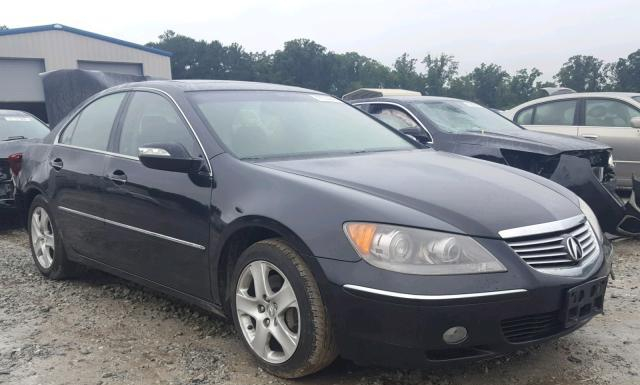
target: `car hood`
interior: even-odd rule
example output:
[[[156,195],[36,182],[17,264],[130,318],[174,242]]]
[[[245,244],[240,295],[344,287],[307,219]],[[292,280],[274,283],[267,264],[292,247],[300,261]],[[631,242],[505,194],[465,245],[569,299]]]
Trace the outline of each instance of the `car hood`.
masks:
[[[346,156],[261,162],[258,165],[335,184],[376,196],[413,209],[451,225],[462,233],[483,237],[497,238],[500,230],[559,220],[578,215],[577,199],[571,192],[548,180],[510,167],[433,150],[415,150],[374,153]],[[389,218],[379,218],[379,222],[386,222]],[[356,220],[359,218],[345,218],[345,220]]]
[[[461,143],[497,147],[504,149],[523,151],[548,155],[556,155],[560,153],[572,151],[601,151],[610,149],[610,147],[601,143],[591,140],[563,135],[558,134],[544,133],[526,130],[523,130],[512,133],[514,134],[489,132],[472,132],[461,134],[455,134],[455,141]]]

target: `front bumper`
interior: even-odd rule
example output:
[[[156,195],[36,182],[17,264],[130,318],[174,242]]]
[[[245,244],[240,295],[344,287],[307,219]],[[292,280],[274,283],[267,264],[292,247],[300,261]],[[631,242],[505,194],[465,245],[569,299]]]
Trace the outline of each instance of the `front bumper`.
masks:
[[[591,319],[593,314],[567,326],[564,319],[567,291],[576,286],[595,279],[608,277],[611,270],[611,246],[607,243],[601,252],[604,256],[597,268],[588,275],[579,278],[554,276],[540,273],[521,262],[508,267],[508,273],[439,277],[412,276],[382,271],[371,267],[364,262],[353,263],[322,259],[320,263],[328,279],[323,289],[335,325],[337,341],[342,356],[359,364],[398,367],[422,367],[461,361],[482,359],[505,354],[523,347],[567,334],[581,327]],[[468,330],[468,339],[454,346],[443,341],[443,332],[455,326],[462,326]],[[362,288],[384,288],[379,291],[363,290]],[[353,285],[353,280],[358,280],[362,285]],[[402,293],[410,295],[389,295],[389,293]]]

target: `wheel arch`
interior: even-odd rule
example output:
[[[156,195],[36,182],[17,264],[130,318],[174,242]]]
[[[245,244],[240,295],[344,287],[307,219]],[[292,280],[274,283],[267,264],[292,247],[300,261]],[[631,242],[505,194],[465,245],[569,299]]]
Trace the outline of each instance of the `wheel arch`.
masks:
[[[302,239],[292,230],[278,221],[263,216],[245,216],[237,219],[228,225],[219,238],[218,245],[212,253],[211,273],[213,297],[228,313],[230,300],[228,290],[228,284],[235,267],[235,263],[244,250],[255,243],[266,239],[279,238],[283,239],[299,253],[312,272],[319,286],[323,286],[324,274],[310,249]]]
[[[26,188],[16,196],[17,200],[17,205],[22,223],[25,228],[28,226],[28,220],[29,210],[33,201],[37,195],[42,195],[46,196],[44,189],[40,186],[36,184],[29,184],[24,187]]]

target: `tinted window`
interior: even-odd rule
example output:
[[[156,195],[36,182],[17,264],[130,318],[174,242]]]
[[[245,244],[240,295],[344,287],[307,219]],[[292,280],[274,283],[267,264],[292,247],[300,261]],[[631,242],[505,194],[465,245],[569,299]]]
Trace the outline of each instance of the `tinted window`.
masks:
[[[533,109],[534,108],[530,107],[518,113],[517,117],[516,118],[516,123],[520,124],[521,125],[526,125],[531,124],[533,115]]]
[[[33,138],[41,138],[45,136],[49,133],[49,128],[35,118],[29,115],[10,111],[0,111],[0,141],[4,141],[16,139]]]
[[[172,103],[160,95],[148,92],[135,92],[131,100],[124,119],[119,144],[119,153],[137,157],[139,148],[153,143],[173,143],[182,144],[190,154],[197,157],[196,143],[188,128],[179,116]]]
[[[412,102],[411,104],[418,109],[432,122],[442,131],[455,134],[469,132],[520,132],[522,129],[509,120],[494,112],[475,103],[459,100],[432,100],[434,101]]]
[[[296,92],[262,91],[207,91],[190,94],[191,100],[210,128],[233,154],[241,158],[279,157],[415,149],[416,147],[393,131],[365,114],[336,99],[325,95]]]
[[[418,125],[409,114],[396,107],[385,105],[371,105],[370,110],[372,115],[396,129],[413,128],[418,127]]]
[[[108,146],[109,138],[111,130],[121,103],[126,93],[117,93],[100,98],[89,105],[67,126],[60,139],[60,143],[91,149],[106,151]]]
[[[561,101],[553,102],[537,105],[535,111],[532,124],[537,125],[574,125],[574,117],[577,101],[573,100]]]
[[[585,103],[585,126],[592,126],[617,127],[629,127],[631,126],[630,122],[631,118],[640,116],[640,112],[624,103],[615,100],[599,99],[587,99]]]

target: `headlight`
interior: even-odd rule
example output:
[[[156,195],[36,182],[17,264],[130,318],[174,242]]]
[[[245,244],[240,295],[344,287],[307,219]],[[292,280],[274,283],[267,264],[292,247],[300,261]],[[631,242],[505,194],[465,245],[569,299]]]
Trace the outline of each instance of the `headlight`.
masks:
[[[603,238],[603,234],[597,217],[588,204],[579,197],[579,202],[580,208],[590,224],[598,240],[602,242]]]
[[[505,267],[483,247],[471,237],[440,232],[397,226],[370,223],[350,222],[344,225],[345,234],[358,254],[368,263],[382,269],[409,274],[424,275],[440,275],[500,272],[506,271]]]

